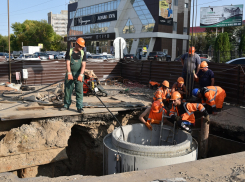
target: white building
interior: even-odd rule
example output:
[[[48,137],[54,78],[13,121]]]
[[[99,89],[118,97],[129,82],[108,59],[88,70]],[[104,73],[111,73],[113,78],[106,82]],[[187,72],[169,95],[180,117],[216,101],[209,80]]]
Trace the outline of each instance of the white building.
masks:
[[[81,37],[85,39],[87,51],[92,53],[113,52],[112,42],[117,37],[122,37],[126,40],[127,46],[126,53],[135,54],[138,58],[141,54],[143,59],[148,56],[149,52],[156,51],[162,51],[170,55],[172,59],[187,51],[189,34],[190,16],[190,8],[191,0],[72,0],[68,5],[68,36],[64,38],[68,43],[68,49],[72,46],[78,37]]]
[[[67,35],[67,30],[68,16],[68,12],[67,10],[63,10],[62,9],[61,14],[54,14],[51,12],[48,13],[48,24],[50,24],[53,28],[54,32],[55,32],[59,35],[63,36]]]

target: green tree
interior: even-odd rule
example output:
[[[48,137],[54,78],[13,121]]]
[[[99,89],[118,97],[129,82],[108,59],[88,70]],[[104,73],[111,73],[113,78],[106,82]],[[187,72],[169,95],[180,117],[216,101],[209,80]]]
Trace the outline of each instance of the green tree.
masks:
[[[8,44],[8,36],[4,36],[0,35],[0,52],[4,51],[2,52],[8,52],[9,49]]]
[[[225,62],[229,60],[230,58],[230,48],[231,48],[229,39],[228,34],[227,32],[223,33],[220,33],[217,38],[216,38],[214,47],[217,57],[219,57],[220,62]]]
[[[13,29],[14,33],[11,37],[11,47],[15,50],[21,50],[22,48],[22,43],[23,41],[23,46],[37,46],[39,42],[43,44],[43,51],[52,50],[58,50],[62,48],[63,50],[64,46],[64,42],[62,37],[56,34],[53,30],[52,26],[48,24],[46,20],[37,21],[33,20],[27,20],[22,23],[15,23],[11,26]]]
[[[205,52],[207,50],[206,47],[207,41],[205,37],[206,36],[198,35],[197,36],[193,36],[193,39],[190,39],[190,45],[193,45],[195,47],[196,51],[201,52]]]
[[[241,52],[245,53],[245,32],[242,36],[241,40],[240,41],[239,48],[239,52]]]

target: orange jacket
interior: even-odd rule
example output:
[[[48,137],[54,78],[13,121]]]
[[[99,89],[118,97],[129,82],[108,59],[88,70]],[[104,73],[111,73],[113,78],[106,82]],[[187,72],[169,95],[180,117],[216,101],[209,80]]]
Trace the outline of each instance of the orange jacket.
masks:
[[[161,86],[160,88],[158,88],[154,95],[153,99],[154,101],[159,100],[162,106],[163,106],[163,104],[162,100],[167,99],[169,100],[171,96],[171,93],[169,89],[166,89],[164,92]]]
[[[216,107],[217,108],[222,108],[224,100],[226,96],[226,92],[221,87],[217,86],[207,86],[205,90],[205,86],[203,91],[201,91],[202,96],[203,94],[202,103],[205,103],[209,105],[214,108]]]
[[[165,115],[167,114],[167,113],[166,109],[162,107],[161,108],[159,113],[152,112],[152,109],[150,112],[147,122],[150,123],[156,124],[160,124],[160,123],[162,119],[163,110]]]
[[[203,112],[205,109],[203,105],[198,103],[182,103],[184,108],[184,113],[183,110],[181,114],[181,111],[175,106],[173,104],[169,114],[170,118],[173,115],[180,116],[182,117],[182,121],[183,120],[189,121],[189,122],[194,124],[195,123],[195,119],[194,112],[199,110],[199,111]]]
[[[184,90],[184,84],[182,87],[178,87],[178,82],[175,82],[172,87],[172,91],[174,87],[175,89],[175,91],[182,91],[186,92],[186,87]],[[182,98],[180,99],[183,99],[183,94],[181,94]]]

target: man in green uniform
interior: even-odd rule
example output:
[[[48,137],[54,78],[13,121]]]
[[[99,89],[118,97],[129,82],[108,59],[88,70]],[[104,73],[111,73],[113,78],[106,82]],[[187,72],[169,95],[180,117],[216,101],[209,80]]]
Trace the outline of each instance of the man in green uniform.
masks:
[[[76,42],[75,48],[72,48],[66,52],[66,57],[65,57],[67,69],[67,72],[65,78],[65,91],[64,106],[59,110],[63,111],[69,109],[69,108],[71,104],[71,96],[73,91],[74,85],[75,83],[76,100],[76,104],[77,110],[79,113],[83,113],[83,108],[82,110],[83,104],[83,87],[84,73],[86,65],[86,51],[85,53],[83,49],[85,46],[85,42],[83,38],[78,38]]]

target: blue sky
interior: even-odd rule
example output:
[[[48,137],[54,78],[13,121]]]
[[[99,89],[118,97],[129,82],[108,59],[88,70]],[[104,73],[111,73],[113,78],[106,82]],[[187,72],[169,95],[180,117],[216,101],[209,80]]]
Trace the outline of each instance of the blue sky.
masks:
[[[51,10],[53,14],[58,14],[63,10],[67,10],[69,0],[9,0],[10,18],[10,25],[13,23],[18,22],[22,23],[26,20],[37,20],[39,21],[43,19],[48,21],[48,17],[47,15]],[[0,34],[4,36],[9,34],[8,33],[8,15],[7,4],[7,0],[0,0],[0,5],[1,9],[0,14]],[[10,33],[14,33],[11,30]]]
[[[48,12],[52,11],[52,13],[57,14],[61,12],[61,10],[67,10],[67,3],[69,3],[69,0],[34,0],[9,0],[10,8],[10,24],[17,22],[23,23],[26,19],[31,20],[43,20],[41,19],[47,20],[47,16]],[[245,4],[243,0],[232,0],[234,1],[228,0],[197,0],[198,2],[197,20],[196,23],[198,27],[199,25],[200,21],[200,17],[199,10],[200,12],[200,7],[217,6],[227,5],[236,4]],[[3,35],[8,35],[8,26],[7,5],[7,0],[0,0],[0,5],[1,9],[0,14],[1,19],[0,20],[0,34]],[[245,14],[245,6],[243,9],[243,14]],[[9,32],[12,33],[12,30]],[[181,1],[183,0],[178,0]],[[244,15],[243,18],[244,20]]]

